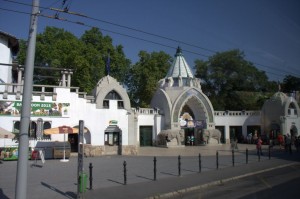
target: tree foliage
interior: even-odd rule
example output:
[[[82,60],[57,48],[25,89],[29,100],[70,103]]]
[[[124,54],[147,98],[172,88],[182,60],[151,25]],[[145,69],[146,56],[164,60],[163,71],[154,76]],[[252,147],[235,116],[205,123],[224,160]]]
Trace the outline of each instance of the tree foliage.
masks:
[[[125,83],[125,78],[130,66],[130,61],[124,56],[123,47],[119,45],[114,47],[112,43],[112,39],[108,36],[103,36],[99,29],[95,28],[88,30],[79,38],[78,38],[71,33],[62,29],[47,26],[43,33],[37,34],[35,65],[38,65],[53,68],[63,68],[74,69],[74,73],[72,79],[72,86],[79,86],[81,90],[90,93],[101,77],[105,76],[105,64],[109,53],[112,61],[110,63],[111,71],[110,75],[117,79],[121,82]],[[52,84],[57,85],[61,75],[59,70],[49,72],[49,70],[35,69],[35,82],[43,84]],[[20,64],[24,64],[26,55],[23,49],[25,49],[25,42],[21,40],[21,51],[18,60]],[[52,77],[53,78],[49,78],[49,73]]]
[[[139,61],[131,67],[130,71],[130,75],[128,76],[127,83],[130,98],[131,98],[133,106],[149,107],[152,97],[156,89],[157,82],[164,77],[167,73],[167,71],[171,65],[172,60],[171,56],[161,51],[157,52],[148,53],[144,51],[139,51]]]
[[[81,90],[90,94],[92,90],[100,79],[106,75],[106,62],[109,55],[110,59],[110,75],[125,85],[133,106],[148,107],[156,88],[157,82],[166,75],[172,61],[172,57],[162,51],[149,53],[142,51],[139,52],[139,61],[131,66],[130,60],[126,58],[121,45],[113,46],[111,37],[103,35],[99,29],[95,28],[88,30],[79,38],[66,30],[53,27],[46,27],[45,31],[37,35],[35,65],[44,66],[44,69],[35,68],[34,75],[34,81],[38,84],[47,84],[58,85],[61,78],[60,70],[44,70],[59,68],[73,69],[72,86],[78,86]],[[250,62],[244,60],[244,53],[238,50],[231,50],[213,55],[206,61],[196,59],[195,64],[196,76],[201,79],[202,88],[211,101],[216,110],[256,110],[261,108],[263,102],[278,89],[276,82],[269,81],[264,71],[260,71]],[[299,90],[299,78],[292,76],[288,76],[284,79],[283,86],[283,92],[291,92],[295,90]],[[26,56],[26,42],[21,39],[18,60],[20,64],[24,64]]]
[[[300,91],[300,78],[290,75],[289,75],[285,77],[283,81],[283,92],[290,93],[294,92],[295,91]]]
[[[232,50],[220,53],[217,53],[209,58],[208,61],[195,60],[196,76],[202,80],[202,88],[206,94],[207,94],[216,110],[227,110],[260,109],[261,107],[260,98],[266,98],[265,93],[269,91],[274,91],[274,83],[270,83],[264,71],[259,71],[252,63],[245,60],[244,57],[244,53],[238,50]]]

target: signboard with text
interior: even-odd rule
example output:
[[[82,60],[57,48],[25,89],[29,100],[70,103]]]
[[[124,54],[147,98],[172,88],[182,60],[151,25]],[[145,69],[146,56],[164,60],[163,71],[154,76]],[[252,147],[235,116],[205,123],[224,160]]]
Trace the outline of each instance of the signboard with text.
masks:
[[[69,111],[70,103],[47,102],[46,102],[32,102],[31,105],[31,116],[39,116],[37,117],[46,116],[65,117],[69,117]],[[20,116],[21,114],[22,106],[22,102],[20,101],[0,101],[0,116]]]

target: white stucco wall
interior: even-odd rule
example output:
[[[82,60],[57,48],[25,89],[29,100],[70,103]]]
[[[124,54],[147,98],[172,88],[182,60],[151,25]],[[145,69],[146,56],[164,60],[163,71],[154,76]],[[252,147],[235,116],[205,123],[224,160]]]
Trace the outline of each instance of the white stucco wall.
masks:
[[[230,139],[230,126],[242,126],[242,131],[244,136],[248,135],[247,134],[247,126],[260,126],[261,124],[261,118],[260,114],[257,114],[259,112],[245,112],[244,114],[240,111],[226,113],[222,111],[221,110],[217,116],[215,113],[215,122],[216,126],[224,126],[225,128],[225,139]],[[255,113],[257,113],[256,114],[252,114]]]
[[[79,126],[79,120],[84,120],[84,125],[89,131],[92,145],[104,145],[104,133],[105,129],[109,126],[109,122],[112,120],[118,121],[117,125],[122,131],[122,145],[128,145],[128,118],[127,111],[123,109],[117,109],[117,100],[110,100],[110,109],[96,109],[96,104],[87,103],[86,99],[80,98],[79,99],[78,94],[71,92],[69,88],[56,88],[57,97],[56,101],[52,101],[52,96],[46,96],[42,102],[69,103],[71,104],[68,110],[69,117],[50,117],[45,116],[41,117],[44,121],[50,121],[52,128],[65,125],[68,126]],[[20,117],[10,116],[1,116],[0,125],[3,128],[9,131],[13,131],[13,121],[20,121]],[[51,135],[51,141],[63,141],[64,139],[63,135]],[[41,102],[40,96],[33,96],[32,102]],[[16,101],[14,95],[10,95],[6,101]],[[38,117],[31,117],[31,121],[37,121]],[[2,100],[2,95],[0,95],[0,100]],[[86,142],[89,140],[85,140],[85,144]]]
[[[11,64],[12,62],[12,56],[10,48],[8,48],[8,41],[6,37],[0,35],[0,63],[4,63]],[[0,79],[4,81],[6,83],[11,83],[12,79],[11,74],[11,66],[8,66],[0,65]],[[4,86],[0,86],[0,91],[4,91]]]

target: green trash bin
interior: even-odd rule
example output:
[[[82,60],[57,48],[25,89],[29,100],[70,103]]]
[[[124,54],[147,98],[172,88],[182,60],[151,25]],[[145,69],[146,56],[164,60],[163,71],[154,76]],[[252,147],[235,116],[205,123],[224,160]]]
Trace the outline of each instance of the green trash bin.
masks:
[[[79,179],[79,189],[80,193],[86,192],[87,186],[87,174],[82,172],[81,174],[80,172]]]

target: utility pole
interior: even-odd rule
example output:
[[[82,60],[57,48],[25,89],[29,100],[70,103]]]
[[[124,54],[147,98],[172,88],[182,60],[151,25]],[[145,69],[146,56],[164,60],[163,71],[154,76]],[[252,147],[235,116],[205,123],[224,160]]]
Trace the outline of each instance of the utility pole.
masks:
[[[27,199],[27,183],[28,163],[29,141],[28,135],[29,123],[30,125],[31,108],[32,88],[35,53],[36,40],[37,26],[37,22],[39,11],[39,0],[33,0],[32,14],[31,15],[29,31],[28,44],[26,60],[25,67],[25,73],[23,93],[22,101],[21,118],[21,123],[19,135],[18,159],[16,180],[15,199]]]

